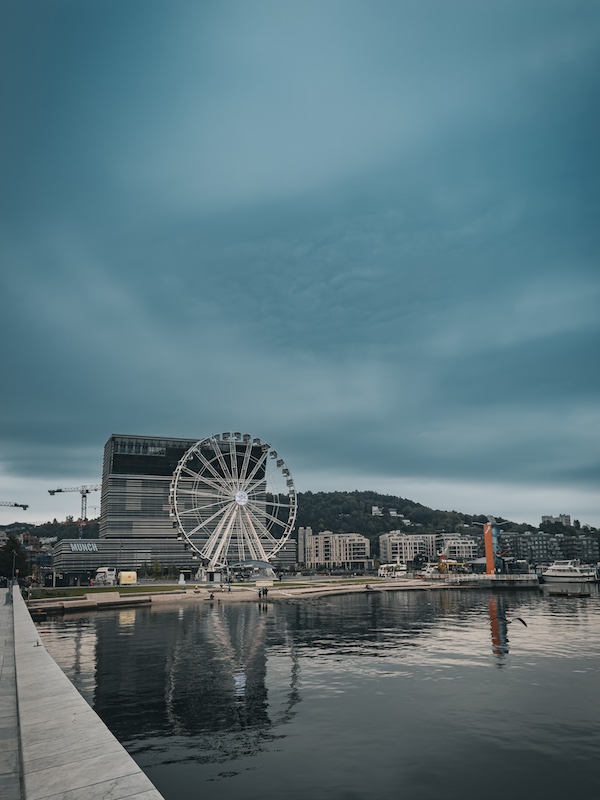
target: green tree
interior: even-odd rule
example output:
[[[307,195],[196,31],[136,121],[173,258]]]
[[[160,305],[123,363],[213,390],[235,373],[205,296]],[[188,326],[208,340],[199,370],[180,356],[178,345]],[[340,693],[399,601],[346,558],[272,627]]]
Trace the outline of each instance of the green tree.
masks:
[[[13,575],[20,577],[24,577],[30,574],[30,565],[27,552],[15,534],[9,533],[6,543],[0,549],[0,576],[12,579]]]
[[[152,573],[155,578],[159,578],[163,576],[163,567],[158,559],[154,559],[152,566]]]

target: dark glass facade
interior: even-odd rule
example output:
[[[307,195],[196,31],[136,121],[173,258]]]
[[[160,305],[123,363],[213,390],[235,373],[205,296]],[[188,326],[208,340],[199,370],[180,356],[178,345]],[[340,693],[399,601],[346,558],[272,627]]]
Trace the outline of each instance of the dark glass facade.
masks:
[[[101,505],[100,538],[172,538],[174,534],[172,522],[169,515],[169,489],[173,473],[178,462],[183,455],[199,439],[180,439],[143,437],[113,434],[106,443],[104,450]]]

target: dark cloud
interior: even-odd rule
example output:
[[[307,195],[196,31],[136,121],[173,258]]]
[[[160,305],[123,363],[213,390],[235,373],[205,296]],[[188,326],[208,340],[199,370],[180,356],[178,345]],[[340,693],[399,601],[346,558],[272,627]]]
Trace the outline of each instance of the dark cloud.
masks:
[[[9,116],[0,254],[4,266],[0,324],[6,342],[3,363],[2,463],[7,476],[89,478],[99,472],[102,444],[115,431],[188,437],[241,427],[273,442],[298,469],[305,489],[342,475],[352,489],[394,479],[451,482],[463,492],[480,484],[570,488],[578,502],[596,485],[598,470],[598,295],[598,10],[593,4],[538,3],[432,3],[378,3],[376,15],[362,3],[237,3],[86,3],[11,5],[3,84]]]

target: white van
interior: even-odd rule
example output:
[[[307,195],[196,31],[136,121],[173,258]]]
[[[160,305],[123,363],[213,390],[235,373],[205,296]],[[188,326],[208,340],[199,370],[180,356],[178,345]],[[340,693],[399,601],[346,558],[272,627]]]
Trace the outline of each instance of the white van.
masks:
[[[99,586],[114,586],[117,578],[116,568],[108,567],[101,567],[97,569],[93,583]]]
[[[391,564],[382,564],[378,570],[378,577],[383,578],[391,579],[403,577],[407,577],[407,565],[404,563],[395,563]]]

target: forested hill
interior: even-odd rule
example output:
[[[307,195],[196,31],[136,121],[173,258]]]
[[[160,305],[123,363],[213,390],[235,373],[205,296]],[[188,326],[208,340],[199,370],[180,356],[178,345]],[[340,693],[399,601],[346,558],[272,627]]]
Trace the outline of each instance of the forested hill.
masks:
[[[79,538],[79,530],[80,526],[78,521],[74,521],[72,517],[68,517],[65,521],[60,522],[55,519],[51,522],[47,522],[40,524],[36,524],[17,522],[0,526],[0,530],[17,534],[28,532],[39,537],[56,537],[59,541],[64,538],[71,539],[75,539]],[[83,538],[88,539],[97,539],[99,536],[99,519],[87,520],[83,533]]]
[[[311,527],[314,533],[325,530],[329,530],[335,533],[355,532],[371,537],[388,531],[402,529],[406,531],[424,532],[465,530],[463,525],[487,521],[486,516],[475,516],[457,512],[435,510],[410,500],[394,496],[381,494],[371,491],[355,491],[353,492],[304,492],[298,494],[298,506],[297,527]],[[402,525],[402,517],[390,515],[390,509],[395,509],[397,513],[411,522],[412,526]],[[372,506],[378,506],[383,512],[382,516],[372,516]]]

